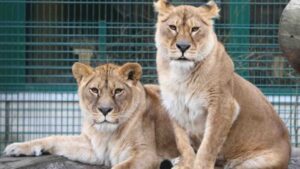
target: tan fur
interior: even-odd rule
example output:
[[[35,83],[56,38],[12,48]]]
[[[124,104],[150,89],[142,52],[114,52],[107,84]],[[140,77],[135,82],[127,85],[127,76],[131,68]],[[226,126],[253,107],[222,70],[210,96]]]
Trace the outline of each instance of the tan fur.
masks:
[[[178,156],[174,135],[171,122],[168,114],[160,103],[159,92],[159,87],[155,85],[149,85],[144,87],[139,80],[141,78],[142,70],[140,65],[135,63],[128,63],[121,66],[110,64],[99,66],[94,69],[86,65],[76,62],[73,66],[73,73],[78,83],[78,92],[80,100],[80,107],[84,114],[84,118],[81,135],[75,136],[52,136],[22,143],[15,143],[7,146],[4,152],[8,155],[41,155],[44,150],[56,155],[64,156],[72,160],[93,164],[102,164],[110,166],[114,169],[156,169],[163,159],[173,158]],[[104,106],[114,108],[105,117],[99,108]]]
[[[271,105],[264,96],[259,89],[235,73],[233,62],[226,52],[223,45],[218,41],[213,29],[213,18],[218,16],[219,9],[213,1],[204,6],[196,7],[184,5],[180,6],[164,5],[165,0],[160,0],[154,4],[159,14],[156,33],[157,59],[157,67],[163,104],[177,124],[175,131],[177,146],[183,158],[176,168],[195,169],[212,169],[217,161],[224,161],[224,168],[229,169],[287,169],[290,152],[290,143],[287,129]],[[190,46],[183,54],[176,45],[181,41],[187,42]],[[198,153],[194,156],[187,144]],[[179,60],[180,56],[186,60]],[[193,163],[190,159],[195,159]]]

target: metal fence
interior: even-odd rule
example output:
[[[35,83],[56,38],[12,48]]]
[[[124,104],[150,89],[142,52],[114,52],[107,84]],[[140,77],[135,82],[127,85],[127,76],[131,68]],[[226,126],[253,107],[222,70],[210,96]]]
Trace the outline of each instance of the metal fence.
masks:
[[[81,114],[79,109],[75,82],[71,74],[71,65],[78,61],[93,65],[109,62],[117,63],[132,62],[138,62],[142,64],[144,73],[143,78],[143,83],[157,83],[155,63],[155,55],[154,36],[156,15],[153,11],[153,0],[0,0],[0,152],[9,143],[57,134],[75,134],[80,132]],[[260,88],[265,93],[289,128],[291,135],[292,142],[296,147],[299,143],[298,129],[300,125],[299,116],[299,78],[284,59],[278,45],[278,25],[281,13],[289,0],[220,0],[216,2],[222,7],[220,19],[216,21],[216,32],[235,62],[237,72]],[[200,5],[205,1],[197,0],[172,0],[176,4],[187,4]]]

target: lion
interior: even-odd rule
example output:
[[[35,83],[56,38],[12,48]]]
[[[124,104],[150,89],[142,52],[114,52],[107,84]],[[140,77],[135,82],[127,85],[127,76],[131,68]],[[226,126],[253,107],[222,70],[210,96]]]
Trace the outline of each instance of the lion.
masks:
[[[106,64],[93,68],[87,65],[80,63],[75,63],[72,68],[73,74],[78,84],[78,91],[80,107],[84,115],[81,134],[76,136],[52,136],[22,143],[14,143],[6,147],[4,154],[12,156],[27,155],[33,155],[38,156],[45,152],[52,154],[66,157],[71,160],[92,164],[96,164],[110,166],[114,169],[153,169],[158,168],[161,161],[178,156],[174,134],[171,121],[166,111],[160,102],[159,88],[155,85],[147,85],[143,86],[140,81],[142,73],[142,69],[140,65],[136,63],[127,63],[121,66],[110,64]]]
[[[234,72],[234,64],[221,42],[219,42],[213,28],[213,19],[219,16],[220,10],[215,2],[211,1],[198,7],[186,5],[175,6],[166,0],[159,0],[153,4],[158,14],[156,28],[155,41],[157,49],[157,54],[156,58],[159,83],[163,103],[173,120],[178,151],[181,155],[181,159],[175,168],[194,169],[213,169],[218,162],[224,162],[220,167],[227,169],[287,169],[291,149],[288,131],[285,125],[266,98],[258,88]]]

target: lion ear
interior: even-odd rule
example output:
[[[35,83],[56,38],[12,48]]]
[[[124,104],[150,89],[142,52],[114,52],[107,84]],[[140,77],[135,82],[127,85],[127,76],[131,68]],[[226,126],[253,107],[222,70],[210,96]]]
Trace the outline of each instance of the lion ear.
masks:
[[[81,63],[78,62],[74,63],[72,67],[72,71],[73,75],[76,80],[78,84],[82,81],[83,77],[85,77],[91,74],[92,74],[93,70],[93,68],[87,65],[82,63]]]
[[[142,75],[142,68],[140,64],[136,63],[127,63],[125,64],[119,68],[118,72],[123,79],[127,81],[132,81],[134,85],[135,84],[140,80]]]
[[[210,19],[219,18],[220,14],[219,16],[220,9],[216,3],[212,0],[210,1],[204,5],[199,7],[203,12],[205,12],[208,17],[208,19]]]
[[[171,11],[173,7],[168,0],[159,0],[156,2],[154,2],[154,6],[155,10],[159,15],[163,15],[170,12]]]

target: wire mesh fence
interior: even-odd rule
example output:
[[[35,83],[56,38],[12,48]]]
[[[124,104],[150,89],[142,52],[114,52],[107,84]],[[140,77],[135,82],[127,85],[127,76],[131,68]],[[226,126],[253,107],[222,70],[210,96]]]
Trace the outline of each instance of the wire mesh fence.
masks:
[[[95,66],[99,64],[110,62],[120,64],[126,62],[139,62],[143,67],[144,74],[142,79],[144,83],[157,83],[154,37],[156,16],[153,11],[153,0],[24,0],[0,0],[0,152],[7,143],[26,140],[56,134],[74,134],[80,132],[81,117],[76,92],[76,85],[71,73],[71,67],[74,62],[81,62]],[[218,0],[217,3],[222,7],[220,20],[216,20],[215,29],[220,40],[225,44],[226,48],[235,62],[237,72],[260,88],[275,107],[289,129],[293,145],[297,146],[300,142],[298,133],[299,123],[299,78],[284,59],[278,45],[278,25],[281,13],[289,0]],[[176,4],[185,4],[200,5],[206,1],[196,0],[172,0]]]

